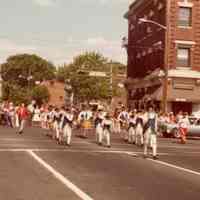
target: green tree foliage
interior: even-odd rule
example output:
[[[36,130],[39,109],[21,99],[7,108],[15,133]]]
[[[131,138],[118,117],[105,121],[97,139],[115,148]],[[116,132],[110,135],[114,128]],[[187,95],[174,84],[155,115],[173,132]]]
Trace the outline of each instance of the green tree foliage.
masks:
[[[107,59],[102,56],[101,54],[93,52],[88,52],[86,53],[78,56],[74,58],[73,62],[68,65],[65,65],[58,68],[57,75],[57,79],[64,82],[66,79],[70,79],[76,99],[84,101],[86,100],[97,99],[110,99],[112,95],[116,95],[118,94],[117,89],[117,85],[113,84],[112,90],[111,92],[110,80],[110,76],[111,64],[112,64],[113,69],[113,73],[112,75],[119,73],[119,69],[121,71],[126,70],[124,65],[120,64],[121,63],[109,63]],[[108,75],[105,77],[93,77],[89,76],[89,71],[97,71],[104,72]]]
[[[10,56],[7,60],[6,62],[1,65],[1,70],[3,82],[3,99],[9,100],[14,102],[17,103],[22,101],[26,102],[30,100],[30,95],[31,91],[35,86],[35,82],[37,81],[50,80],[54,78],[56,69],[53,64],[40,57],[36,55],[23,54],[19,54],[19,55]]]
[[[9,81],[10,83],[17,84],[23,86],[28,86],[28,80],[31,76],[33,78],[32,81],[35,80],[39,81],[46,80],[50,80],[55,77],[55,70],[56,70],[53,64],[36,55],[22,54],[19,55],[11,56],[7,59],[6,63],[2,64],[1,68],[2,72],[2,77],[4,81]]]
[[[9,100],[13,102],[18,105],[18,104],[25,103],[27,104],[30,100],[30,97],[28,93],[28,89],[27,91],[26,89],[19,86],[17,85],[7,83],[9,82],[4,82],[3,87],[3,99],[5,100]]]
[[[48,102],[50,95],[48,89],[45,87],[47,86],[41,85],[34,87],[31,93],[32,100],[33,99],[38,103],[36,104],[42,105],[40,104],[44,103]]]

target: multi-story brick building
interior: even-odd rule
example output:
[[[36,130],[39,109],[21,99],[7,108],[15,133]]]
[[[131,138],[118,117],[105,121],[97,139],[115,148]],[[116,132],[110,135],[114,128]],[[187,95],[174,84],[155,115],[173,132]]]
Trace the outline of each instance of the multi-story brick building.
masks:
[[[127,49],[128,57],[128,65],[126,86],[128,91],[128,99],[129,105],[133,105],[137,107],[142,107],[152,103],[156,104],[159,106],[163,98],[163,91],[164,83],[167,83],[167,103],[168,111],[173,110],[175,113],[181,110],[189,112],[200,112],[200,0],[136,0],[129,6],[129,11],[125,14],[125,18],[128,19],[128,24],[129,28]],[[146,23],[142,22],[141,18],[146,20]],[[149,22],[151,21],[158,23],[157,25]],[[164,28],[160,27],[158,24],[164,25]]]

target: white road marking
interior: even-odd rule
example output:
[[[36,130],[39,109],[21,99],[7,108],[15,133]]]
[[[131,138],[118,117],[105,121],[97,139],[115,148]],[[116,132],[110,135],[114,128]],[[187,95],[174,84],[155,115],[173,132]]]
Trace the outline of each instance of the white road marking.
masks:
[[[86,200],[93,200],[93,198],[92,198],[80,189],[65,177],[60,173],[57,171],[51,166],[47,163],[41,158],[32,151],[31,150],[27,150],[28,153],[39,163],[50,172],[51,172],[51,174],[66,186],[72,191],[80,197],[81,199]]]
[[[158,147],[163,148],[168,148],[181,149],[192,149],[192,150],[196,149],[200,149],[199,147],[195,146],[196,147],[183,146],[179,146],[167,145],[161,146],[161,145]]]
[[[14,148],[12,149],[0,149],[0,152],[25,152],[29,151],[36,152],[64,152],[77,153],[81,152],[82,153],[105,153],[110,154],[108,153],[113,154],[126,154],[134,156],[137,156],[139,154],[143,154],[143,152],[134,151],[136,152],[131,151],[127,151],[111,150],[81,150],[65,149],[27,149],[29,148],[25,149],[26,148],[20,149]],[[159,155],[170,155],[167,153],[159,153]]]
[[[200,176],[200,172],[194,171],[186,168],[180,167],[176,165],[170,164],[166,162],[160,161],[159,160],[147,159],[149,160],[156,163],[169,167],[183,171],[189,173]]]

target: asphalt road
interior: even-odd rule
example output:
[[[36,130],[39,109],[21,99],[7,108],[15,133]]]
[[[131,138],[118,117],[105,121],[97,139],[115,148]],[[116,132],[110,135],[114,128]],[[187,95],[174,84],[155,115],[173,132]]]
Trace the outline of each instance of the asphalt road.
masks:
[[[78,199],[95,200],[186,200],[200,200],[200,140],[188,140],[187,145],[181,145],[174,139],[159,138],[159,161],[152,160],[150,154],[149,159],[142,158],[142,148],[132,145],[124,143],[117,135],[113,135],[111,140],[112,146],[111,148],[100,147],[95,144],[92,133],[88,139],[84,139],[73,137],[72,143],[72,147],[59,146],[47,136],[43,130],[36,128],[28,128],[23,135],[17,135],[14,129],[0,127],[0,158],[1,162],[0,167],[0,200],[74,200]]]

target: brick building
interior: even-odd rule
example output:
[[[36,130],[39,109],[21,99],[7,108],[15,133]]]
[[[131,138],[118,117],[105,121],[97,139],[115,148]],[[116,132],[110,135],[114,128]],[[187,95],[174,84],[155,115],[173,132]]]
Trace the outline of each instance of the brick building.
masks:
[[[59,82],[55,80],[56,81],[46,81],[42,83],[42,84],[46,86],[49,92],[50,96],[50,98],[48,104],[51,105],[61,106],[64,105],[64,94],[65,96],[64,89],[64,83],[60,82]]]
[[[126,85],[128,93],[128,104],[135,107],[144,107],[150,104],[155,104],[159,107],[163,98],[163,91],[164,83],[167,83],[167,105],[168,111],[172,111],[177,112],[181,110],[191,113],[200,112],[200,0],[135,0],[130,6],[128,11],[125,15],[125,17],[128,21],[128,28],[129,26],[127,47],[128,59],[128,65]],[[151,23],[147,23],[149,20],[165,26],[166,30],[158,25]],[[142,22],[141,18],[146,20],[146,23]],[[167,77],[165,75],[167,71]]]

